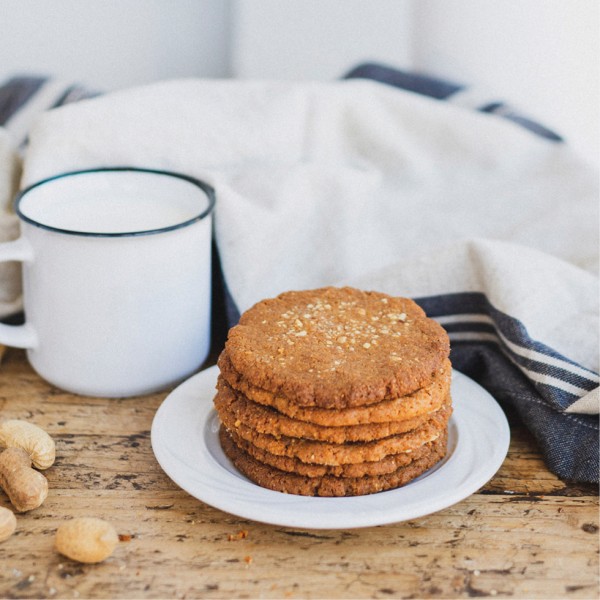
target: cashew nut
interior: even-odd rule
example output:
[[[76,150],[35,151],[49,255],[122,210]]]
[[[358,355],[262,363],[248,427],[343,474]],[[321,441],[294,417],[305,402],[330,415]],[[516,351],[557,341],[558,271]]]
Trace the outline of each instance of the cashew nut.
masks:
[[[103,561],[111,555],[119,541],[118,535],[111,524],[101,519],[88,517],[73,519],[62,524],[56,532],[55,547],[58,552],[74,560],[85,563],[95,563]]]
[[[16,518],[13,512],[7,508],[3,507],[0,507],[0,542],[1,542],[7,539],[12,535],[16,528],[17,523]]]
[[[17,512],[25,512],[39,507],[47,497],[48,491],[48,481],[41,473],[31,468],[32,462],[29,454],[21,448],[9,448],[0,453],[0,486],[6,493]]]
[[[18,420],[7,420],[0,423],[0,448],[21,448],[27,452],[31,458],[34,466],[39,469],[47,469],[55,462],[55,444],[53,440],[44,430],[33,424],[26,421]]]

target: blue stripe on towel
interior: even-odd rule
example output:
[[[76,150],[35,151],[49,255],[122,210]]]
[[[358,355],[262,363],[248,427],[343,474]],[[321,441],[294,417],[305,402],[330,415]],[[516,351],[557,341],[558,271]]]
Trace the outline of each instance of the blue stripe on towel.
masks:
[[[580,398],[598,386],[600,380],[597,374],[579,365],[545,345],[530,338],[525,326],[517,319],[502,312],[492,306],[484,294],[471,292],[452,294],[417,300],[429,316],[435,319],[446,328],[453,343],[494,343],[532,382],[539,390],[544,399],[556,410],[563,411]],[[482,324],[488,325],[482,330]]]
[[[357,78],[362,78],[373,79],[385,83],[413,92],[443,100],[465,87],[459,85],[435,78],[419,74],[401,71],[384,65],[367,63],[358,66],[345,75],[344,79]]]
[[[376,63],[364,63],[352,69],[345,75],[343,79],[360,78],[370,79],[409,91],[441,100],[452,100],[453,95],[468,88],[466,86],[418,73],[405,71]],[[558,142],[563,141],[561,136],[534,120],[520,113],[505,103],[494,99],[490,100],[481,105],[473,108],[481,112],[493,114],[511,121],[527,129],[533,133],[548,140]]]
[[[4,125],[14,114],[37,93],[47,79],[39,77],[14,77],[0,85],[0,125]]]

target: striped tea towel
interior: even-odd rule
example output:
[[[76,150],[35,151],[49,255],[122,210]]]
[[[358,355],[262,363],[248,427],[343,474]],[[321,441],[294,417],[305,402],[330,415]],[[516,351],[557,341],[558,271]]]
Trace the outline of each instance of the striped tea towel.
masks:
[[[215,236],[233,318],[260,299],[288,290],[344,283],[414,297],[451,333],[453,363],[491,391],[499,401],[514,406],[539,441],[550,468],[565,480],[598,481],[598,382],[597,221],[598,175],[571,154],[568,145],[531,133],[519,123],[363,78],[353,78],[337,82],[169,81],[109,94],[47,112],[32,127],[25,159],[23,186],[65,170],[119,164],[178,170],[207,180],[217,188]]]
[[[598,482],[597,420],[588,420],[578,415],[597,413],[600,402],[599,379],[595,372],[560,354],[551,347],[532,338],[530,332],[536,317],[545,318],[548,312],[527,315],[528,329],[520,320],[497,309],[502,299],[494,296],[495,290],[468,292],[469,284],[463,281],[457,286],[469,267],[470,261],[464,256],[459,260],[455,255],[451,264],[463,264],[462,268],[438,273],[437,286],[444,277],[451,278],[444,287],[457,292],[416,298],[420,305],[448,331],[452,344],[452,359],[454,366],[477,380],[497,398],[513,406],[530,428],[544,450],[547,460],[553,471],[568,479]],[[350,70],[345,77],[371,79],[420,94],[507,119],[550,141],[562,142],[563,138],[535,120],[517,111],[508,104],[470,87],[376,63],[364,63]],[[554,301],[557,321],[565,319],[563,308],[571,304],[567,298],[557,302],[555,283],[562,287],[561,277],[555,282],[555,263],[548,265],[547,273],[538,284],[536,293]],[[472,243],[471,252],[482,255],[482,246],[487,246],[486,256],[493,256],[492,243],[481,241]],[[368,286],[385,286],[385,282],[372,277],[361,284]],[[593,315],[597,308],[597,298],[587,308],[584,314]],[[505,260],[511,253],[511,248],[503,247],[497,255]],[[514,314],[520,314],[513,298],[506,307]],[[513,282],[506,281],[500,290],[520,285],[520,279]],[[531,264],[546,262],[545,256],[530,257]],[[513,259],[519,262],[525,249],[519,249]],[[592,318],[588,324],[592,331],[597,330],[597,324]],[[533,282],[529,281],[523,293],[526,298]],[[587,337],[588,343],[597,344],[596,335]],[[401,279],[403,269],[399,268],[394,279]],[[569,337],[573,334],[568,328],[560,334]],[[465,248],[454,248],[449,253],[461,253]],[[506,264],[501,273],[511,272]]]

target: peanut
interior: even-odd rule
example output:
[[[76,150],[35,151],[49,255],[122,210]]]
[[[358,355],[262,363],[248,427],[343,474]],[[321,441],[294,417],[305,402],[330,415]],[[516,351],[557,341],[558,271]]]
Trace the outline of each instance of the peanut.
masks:
[[[56,532],[55,547],[57,551],[67,557],[82,563],[95,563],[103,561],[111,555],[119,541],[118,535],[110,523],[98,518],[85,517],[73,519],[62,524]]]
[[[52,438],[41,428],[31,423],[21,420],[7,420],[0,422],[0,448],[21,448],[27,452],[30,456],[34,466],[39,469],[47,469],[55,462],[55,444]]]
[[[14,532],[16,528],[17,523],[16,518],[13,512],[7,508],[4,507],[0,507],[0,542],[1,542],[9,538]]]
[[[0,486],[6,493],[17,512],[25,512],[39,507],[47,497],[48,491],[48,483],[46,478],[40,473],[31,468],[32,462],[29,454],[21,448],[9,448],[0,453]]]

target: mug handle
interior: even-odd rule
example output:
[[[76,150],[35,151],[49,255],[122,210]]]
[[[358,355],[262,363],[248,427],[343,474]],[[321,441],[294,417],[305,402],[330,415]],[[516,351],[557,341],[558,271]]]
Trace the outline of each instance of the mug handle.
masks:
[[[13,347],[20,348],[31,349],[37,346],[37,337],[31,326],[27,323],[20,325],[8,325],[0,323],[0,343]],[[12,241],[0,243],[0,262],[15,261],[30,262],[33,258],[33,251],[30,244],[22,237]]]

